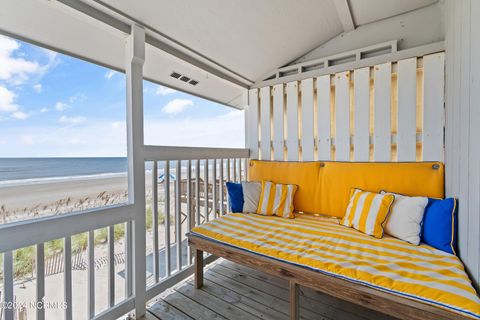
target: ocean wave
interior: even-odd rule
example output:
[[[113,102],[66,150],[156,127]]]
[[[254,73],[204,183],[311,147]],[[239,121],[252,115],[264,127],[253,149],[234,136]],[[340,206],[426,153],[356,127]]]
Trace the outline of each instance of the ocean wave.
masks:
[[[56,182],[74,181],[89,180],[109,178],[123,177],[127,177],[127,172],[107,173],[85,175],[57,177],[34,178],[28,179],[8,180],[0,181],[0,188],[6,187],[27,185],[38,184],[44,184]]]

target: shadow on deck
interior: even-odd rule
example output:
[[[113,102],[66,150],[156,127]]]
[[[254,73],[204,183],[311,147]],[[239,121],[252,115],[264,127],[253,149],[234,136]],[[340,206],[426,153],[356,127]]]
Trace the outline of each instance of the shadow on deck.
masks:
[[[192,277],[164,292],[149,304],[146,319],[150,320],[159,319],[186,319],[209,320],[214,319],[245,320],[254,319],[289,320],[289,294],[287,281],[223,259],[220,259],[205,270],[205,280],[204,285],[200,290],[194,289]],[[316,320],[372,320],[394,320],[394,318],[330,296],[301,286],[300,293],[301,319]]]

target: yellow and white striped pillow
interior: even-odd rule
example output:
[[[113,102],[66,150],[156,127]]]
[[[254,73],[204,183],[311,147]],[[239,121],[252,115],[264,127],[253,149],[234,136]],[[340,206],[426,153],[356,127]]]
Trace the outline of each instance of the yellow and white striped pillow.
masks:
[[[298,187],[295,185],[288,185],[276,184],[272,182],[268,181],[262,181],[262,186],[260,198],[257,210],[257,214],[268,215],[275,215],[286,218],[294,218],[294,210],[293,201],[295,193]]]
[[[352,227],[362,232],[375,237],[376,238],[382,238],[384,232],[383,227],[395,198],[393,194],[379,194],[352,188],[349,204],[345,215],[341,221],[341,224],[348,227]]]

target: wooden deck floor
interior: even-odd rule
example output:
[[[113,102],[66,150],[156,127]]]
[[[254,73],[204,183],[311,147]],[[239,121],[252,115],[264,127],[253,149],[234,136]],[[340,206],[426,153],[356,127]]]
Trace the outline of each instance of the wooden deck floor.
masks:
[[[179,284],[156,298],[154,303],[149,306],[147,320],[163,319],[167,320],[182,319],[210,320],[214,319],[243,320],[265,319],[274,320],[280,319],[289,320],[289,294],[287,281],[225,260],[220,259],[205,270],[205,281],[202,289],[196,290],[193,285],[193,278]],[[394,320],[395,318],[343,301],[301,286],[300,313],[302,319],[311,320],[373,320]]]

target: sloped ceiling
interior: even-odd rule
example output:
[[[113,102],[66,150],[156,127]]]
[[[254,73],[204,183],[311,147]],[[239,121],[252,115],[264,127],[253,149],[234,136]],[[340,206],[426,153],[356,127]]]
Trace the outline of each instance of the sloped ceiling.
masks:
[[[344,32],[342,17],[337,13],[338,2],[347,3],[356,26],[367,24],[431,4],[437,0],[184,0],[180,1],[166,0],[21,0],[3,0],[0,15],[0,32],[26,39],[51,48],[119,70],[124,69],[124,46],[126,34],[69,7],[68,2],[77,1],[90,6],[126,23],[134,21],[145,26],[149,35],[162,41],[167,40],[181,48],[182,52],[197,59],[208,59],[217,69],[234,73],[252,83],[261,79],[272,70],[288,64]],[[189,63],[187,59],[180,59],[148,45],[145,75],[150,80],[235,107],[240,107],[243,88]],[[193,86],[175,80],[170,77],[171,71],[178,71],[200,81],[199,85]]]

